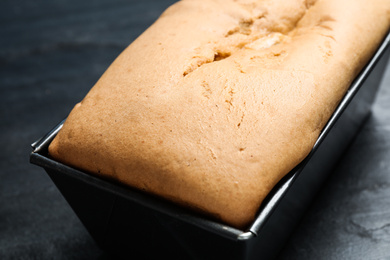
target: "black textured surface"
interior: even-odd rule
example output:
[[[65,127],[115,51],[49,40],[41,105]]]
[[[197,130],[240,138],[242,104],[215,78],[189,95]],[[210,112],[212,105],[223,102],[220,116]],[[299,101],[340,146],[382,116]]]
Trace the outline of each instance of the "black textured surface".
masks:
[[[67,115],[75,103],[79,101],[121,51],[156,19],[161,12],[174,1],[99,0],[92,1],[58,0],[49,1],[3,0],[0,4],[0,112],[0,139],[2,147],[0,153],[0,259],[111,259],[108,255],[99,250],[89,235],[43,170],[28,163],[28,157],[31,150],[29,144],[40,137]],[[385,77],[371,116],[325,185],[281,254],[280,259],[390,259],[390,67]]]

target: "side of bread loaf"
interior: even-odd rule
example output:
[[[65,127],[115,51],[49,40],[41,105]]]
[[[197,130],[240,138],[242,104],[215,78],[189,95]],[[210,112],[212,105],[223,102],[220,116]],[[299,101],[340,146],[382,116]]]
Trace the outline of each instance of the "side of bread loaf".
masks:
[[[308,155],[322,129],[353,80],[377,48],[390,26],[390,0],[293,0],[289,1],[213,0],[183,0],[168,8],[155,23],[127,48],[111,65],[81,103],[77,104],[49,148],[50,155],[57,160],[74,167],[138,188],[200,211],[237,228],[245,228],[253,220],[261,202],[278,181]]]

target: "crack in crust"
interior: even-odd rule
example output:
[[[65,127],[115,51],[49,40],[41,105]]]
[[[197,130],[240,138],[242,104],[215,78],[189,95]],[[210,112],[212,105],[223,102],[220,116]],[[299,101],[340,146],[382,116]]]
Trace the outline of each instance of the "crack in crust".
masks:
[[[310,8],[315,5],[316,0],[307,0],[302,3],[301,10],[298,15],[290,17],[288,13],[284,14],[276,14],[281,17],[288,16],[282,24],[275,24],[275,14],[274,10],[266,10],[261,8],[260,3],[236,0],[238,7],[250,13],[250,17],[241,18],[237,18],[237,26],[229,29],[224,35],[212,43],[209,42],[207,45],[198,47],[197,50],[205,50],[210,49],[209,53],[213,51],[214,55],[194,55],[185,69],[182,76],[185,77],[205,64],[216,62],[232,57],[235,53],[243,49],[263,50],[284,42],[293,36],[298,24],[305,16]],[[332,29],[329,23],[335,20],[331,17],[326,16],[321,18],[316,27],[324,29],[330,33]],[[334,40],[334,38],[327,33],[323,35]]]
[[[227,51],[215,51],[214,54],[213,58],[211,59],[207,57],[198,56],[194,56],[192,61],[191,63],[183,73],[183,77],[187,76],[187,75],[195,70],[205,64],[223,60],[231,56],[231,53]]]

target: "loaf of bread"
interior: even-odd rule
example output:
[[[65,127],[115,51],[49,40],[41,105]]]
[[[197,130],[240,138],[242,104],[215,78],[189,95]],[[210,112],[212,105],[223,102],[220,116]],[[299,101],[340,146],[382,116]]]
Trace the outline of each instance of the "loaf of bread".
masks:
[[[54,159],[76,168],[150,193],[190,208],[236,228],[245,229],[253,220],[262,201],[278,181],[307,156],[324,126],[355,77],[371,57],[390,27],[390,0],[213,0],[183,0],[168,8],[157,21],[130,45],[111,65],[81,103],[74,107],[63,127],[49,147],[49,153]]]

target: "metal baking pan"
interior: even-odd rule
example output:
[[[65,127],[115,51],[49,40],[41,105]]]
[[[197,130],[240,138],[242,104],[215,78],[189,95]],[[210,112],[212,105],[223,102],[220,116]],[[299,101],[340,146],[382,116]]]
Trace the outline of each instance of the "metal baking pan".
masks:
[[[30,162],[44,168],[96,242],[99,247],[117,256],[151,259],[166,257],[177,259],[271,259],[276,257],[285,243],[321,185],[356,134],[369,113],[389,57],[390,34],[388,34],[374,56],[353,83],[321,134],[308,157],[284,178],[277,185],[264,201],[255,220],[247,230],[241,230],[213,221],[186,209],[152,195],[93,176],[55,161],[48,156],[47,147],[62,126],[62,122],[46,135],[32,144],[33,150],[30,156]]]

